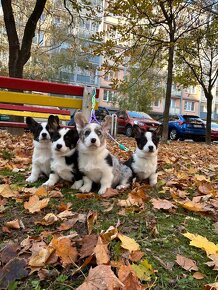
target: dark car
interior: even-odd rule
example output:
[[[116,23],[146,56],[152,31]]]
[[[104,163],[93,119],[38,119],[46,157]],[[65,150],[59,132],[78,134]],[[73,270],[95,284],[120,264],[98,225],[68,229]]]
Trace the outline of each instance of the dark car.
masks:
[[[100,122],[104,119],[105,116],[110,114],[107,108],[99,106],[97,111],[96,109],[95,111],[95,115],[97,120]],[[79,110],[75,110],[73,114],[72,113],[71,118],[67,125],[71,126],[75,126],[75,124],[74,117],[76,112],[80,111],[82,110],[77,109]]]
[[[150,130],[155,130],[159,127],[160,123],[157,121],[153,119],[147,114],[143,112],[138,112],[132,111],[123,110],[116,112],[117,118],[117,132],[119,133],[123,133],[130,137],[133,135],[133,128],[137,126],[138,127],[144,131]]]
[[[195,115],[186,115],[181,114],[177,115],[170,115],[169,120],[169,139],[174,140],[180,139],[181,140],[188,139],[192,139],[195,141],[201,141],[205,140],[206,129],[205,126],[204,122],[199,116]]]

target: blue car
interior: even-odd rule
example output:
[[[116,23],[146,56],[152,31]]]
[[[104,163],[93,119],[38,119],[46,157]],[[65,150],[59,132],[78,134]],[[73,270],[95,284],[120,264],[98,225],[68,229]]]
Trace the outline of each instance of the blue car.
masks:
[[[174,115],[170,116],[169,123],[169,139],[174,140],[180,139],[181,140],[188,139],[192,139],[195,141],[205,141],[206,129],[204,122],[201,120],[199,116],[193,115],[184,115],[180,114],[178,115]]]

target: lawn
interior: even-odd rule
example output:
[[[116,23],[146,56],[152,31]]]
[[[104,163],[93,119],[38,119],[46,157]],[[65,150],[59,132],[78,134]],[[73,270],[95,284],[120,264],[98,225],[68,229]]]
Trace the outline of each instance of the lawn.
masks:
[[[136,183],[127,191],[109,191],[103,198],[95,193],[83,194],[71,189],[68,182],[60,182],[52,189],[42,189],[43,178],[31,185],[24,181],[30,175],[32,147],[32,138],[30,134],[19,137],[14,137],[2,131],[0,135],[0,214],[2,230],[0,234],[0,289],[47,289],[62,290],[74,289],[83,290],[112,289],[140,290],[144,289],[167,290],[173,289],[208,290],[218,289],[217,277],[218,261],[218,213],[218,144],[208,146],[203,143],[183,142],[171,142],[159,145],[158,172],[158,184],[153,188],[144,183],[140,184]],[[135,148],[135,140],[121,135],[117,139],[131,151],[126,152],[119,149],[116,144],[108,140],[110,151],[121,159],[125,161]]]

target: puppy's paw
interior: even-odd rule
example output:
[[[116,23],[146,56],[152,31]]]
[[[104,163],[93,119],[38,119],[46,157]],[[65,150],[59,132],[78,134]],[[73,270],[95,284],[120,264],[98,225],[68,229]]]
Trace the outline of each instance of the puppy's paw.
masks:
[[[91,186],[89,185],[84,184],[79,190],[82,192],[90,192],[91,190]]]
[[[33,183],[37,181],[37,178],[30,175],[26,180],[26,182],[31,183]]]
[[[54,186],[54,183],[48,180],[47,182],[46,180],[46,182],[41,185],[45,187],[50,187]]]
[[[107,189],[106,187],[101,187],[98,192],[99,195],[101,195],[105,193]]]
[[[119,185],[115,188],[118,190],[126,189],[131,185],[127,184],[124,184],[126,185]]]
[[[72,189],[76,189],[77,190],[81,188],[83,184],[83,181],[81,180],[77,180],[79,181],[75,181],[73,185],[71,187]]]

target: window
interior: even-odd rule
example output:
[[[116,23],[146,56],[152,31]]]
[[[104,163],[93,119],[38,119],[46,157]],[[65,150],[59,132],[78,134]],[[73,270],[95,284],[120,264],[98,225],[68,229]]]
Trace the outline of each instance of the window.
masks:
[[[115,95],[113,91],[108,90],[104,90],[103,99],[105,101],[109,102],[113,102],[114,97]]]
[[[106,73],[104,78],[106,81],[110,81],[113,77],[114,73],[113,71],[110,71]]]
[[[194,111],[194,102],[189,101],[185,101],[184,108],[185,111]]]
[[[157,100],[155,102],[154,100],[153,106],[158,107],[160,106],[160,102],[161,101]]]
[[[170,107],[172,108],[176,108],[176,101],[177,100],[171,99],[171,103]]]

